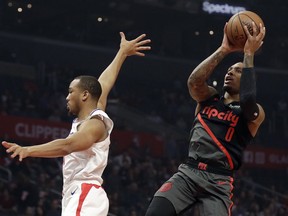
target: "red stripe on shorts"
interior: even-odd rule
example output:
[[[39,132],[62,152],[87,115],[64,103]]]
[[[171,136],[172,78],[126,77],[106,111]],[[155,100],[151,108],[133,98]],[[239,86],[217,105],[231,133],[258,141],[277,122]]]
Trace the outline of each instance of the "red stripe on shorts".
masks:
[[[76,212],[76,216],[82,216],[80,215],[84,201],[92,187],[98,188],[100,187],[99,185],[91,184],[83,183],[81,186],[81,195],[80,195],[78,204]]]

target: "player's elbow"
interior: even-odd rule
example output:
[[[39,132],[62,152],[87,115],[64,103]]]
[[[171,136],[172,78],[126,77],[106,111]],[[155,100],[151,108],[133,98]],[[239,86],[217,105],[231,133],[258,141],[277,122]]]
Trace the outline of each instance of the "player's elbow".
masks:
[[[75,151],[74,150],[71,146],[72,145],[66,144],[68,145],[63,146],[61,150],[63,155],[65,156]]]
[[[197,77],[193,72],[189,77],[187,81],[188,88],[190,89],[197,88],[199,85],[199,83],[203,83],[203,81],[201,79],[197,78]]]
[[[69,153],[83,151],[91,147],[91,146],[94,142],[90,140],[87,138],[82,138],[81,140],[72,138],[70,140],[68,137],[68,141],[66,146],[64,146],[63,151],[67,153],[65,154],[71,154]]]
[[[75,142],[69,137],[67,138],[66,138],[62,146],[61,151],[64,155],[67,155],[73,152],[77,151],[77,145],[75,145]]]
[[[192,97],[198,92],[202,89],[203,83],[198,82],[200,81],[197,82],[193,77],[194,76],[190,76],[188,80],[187,81],[187,86]]]

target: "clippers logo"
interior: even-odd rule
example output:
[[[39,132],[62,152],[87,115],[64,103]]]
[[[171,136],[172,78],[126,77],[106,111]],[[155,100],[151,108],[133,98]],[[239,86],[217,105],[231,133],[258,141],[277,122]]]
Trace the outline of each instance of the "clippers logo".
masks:
[[[224,112],[220,112],[216,109],[211,107],[205,107],[202,112],[204,114],[206,114],[209,119],[212,117],[214,117],[221,120],[230,122],[230,126],[233,127],[235,127],[237,125],[239,118],[240,117],[236,115],[231,111]]]

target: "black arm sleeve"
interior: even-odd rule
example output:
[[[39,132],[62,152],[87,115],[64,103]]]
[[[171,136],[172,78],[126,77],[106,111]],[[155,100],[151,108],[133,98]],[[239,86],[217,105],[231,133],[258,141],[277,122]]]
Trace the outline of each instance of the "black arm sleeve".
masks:
[[[240,83],[240,103],[241,109],[245,118],[249,121],[253,121],[254,120],[258,117],[259,113],[259,108],[256,103],[256,78],[254,68],[243,68]]]

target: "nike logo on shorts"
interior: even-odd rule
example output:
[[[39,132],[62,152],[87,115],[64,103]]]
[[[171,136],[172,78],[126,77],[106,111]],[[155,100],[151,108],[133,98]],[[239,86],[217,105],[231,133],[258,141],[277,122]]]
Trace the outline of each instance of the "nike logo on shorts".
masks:
[[[74,195],[78,188],[78,187],[73,191],[72,190],[71,195]]]

